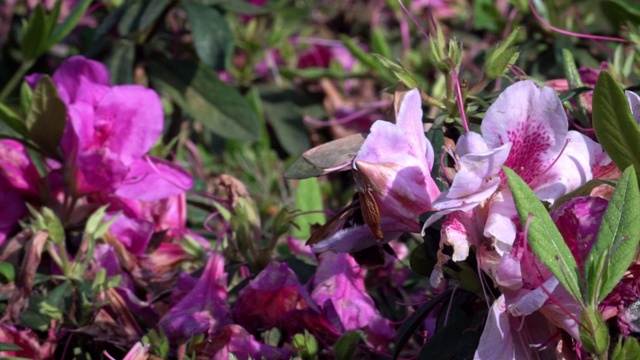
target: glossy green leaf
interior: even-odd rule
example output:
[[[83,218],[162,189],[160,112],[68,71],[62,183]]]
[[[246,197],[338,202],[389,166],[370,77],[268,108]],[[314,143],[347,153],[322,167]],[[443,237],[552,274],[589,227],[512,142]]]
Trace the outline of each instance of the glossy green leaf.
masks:
[[[634,168],[630,166],[625,170],[607,207],[600,226],[597,238],[588,255],[584,265],[587,295],[592,306],[597,306],[613,289],[618,283],[636,256],[640,239],[640,193]]]
[[[625,169],[632,164],[636,170],[636,176],[640,167],[640,151],[637,146],[640,142],[640,129],[632,115],[629,104],[624,93],[608,72],[601,72],[595,87],[592,104],[593,108],[593,126],[598,140],[606,152],[620,169]]]
[[[295,217],[295,226],[292,235],[298,239],[307,239],[311,236],[310,229],[311,225],[318,224],[324,224],[326,221],[326,217],[323,211],[324,209],[322,195],[317,178],[310,178],[308,179],[300,180],[297,184],[295,192],[295,203],[296,209],[304,213]]]
[[[0,103],[0,121],[4,122],[7,125],[13,130],[22,136],[26,136],[28,132],[27,128],[23,120],[14,112],[4,104]]]
[[[580,274],[576,261],[546,209],[528,185],[510,168],[503,167],[514,199],[522,227],[524,228],[531,214],[531,219],[527,235],[529,245],[535,254],[556,277],[568,292],[579,302],[583,302],[580,289]]]
[[[255,113],[245,98],[234,88],[220,81],[215,72],[208,67],[184,60],[157,60],[149,63],[149,71],[151,83],[162,92],[168,95],[180,105],[191,117],[200,122],[208,129],[221,137],[242,140],[258,140],[261,136],[261,124]]]
[[[56,28],[51,35],[47,47],[51,47],[64,39],[76,26],[88,8],[91,3],[91,0],[80,0],[63,22],[59,25]]]
[[[66,106],[63,101],[59,98],[57,90],[53,82],[49,76],[45,75],[41,79],[34,90],[31,108],[26,118],[26,126],[28,130],[28,137],[50,155],[55,155],[63,134],[66,122]]]
[[[187,16],[193,36],[194,46],[197,54],[201,61],[216,70],[220,71],[225,70],[234,46],[233,38],[226,20],[219,11],[212,7],[207,6],[195,0],[182,0],[181,5]]]
[[[26,60],[32,60],[40,56],[45,49],[46,43],[50,34],[46,33],[47,27],[45,10],[42,4],[38,3],[31,15],[22,36],[20,44],[24,56]]]

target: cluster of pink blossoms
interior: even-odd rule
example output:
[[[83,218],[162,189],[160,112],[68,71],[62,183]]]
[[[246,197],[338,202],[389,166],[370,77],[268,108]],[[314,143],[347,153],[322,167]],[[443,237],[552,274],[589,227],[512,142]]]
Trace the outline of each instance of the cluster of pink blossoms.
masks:
[[[442,268],[449,260],[460,261],[467,259],[473,249],[479,266],[491,279],[502,295],[494,302],[476,354],[477,359],[520,358],[533,351],[542,351],[531,346],[553,339],[557,329],[563,329],[579,342],[580,307],[528,247],[502,166],[510,167],[531,187],[540,200],[550,204],[594,178],[616,178],[620,173],[598,143],[576,131],[569,131],[567,116],[560,100],[551,88],[538,86],[532,81],[521,81],[508,87],[488,109],[481,125],[481,134],[469,131],[457,140],[454,158],[457,171],[447,191],[440,192],[430,175],[433,165],[433,149],[424,135],[420,95],[415,89],[407,93],[402,101],[396,124],[380,121],[375,123],[352,164],[353,170],[371,181],[370,191],[379,207],[379,223],[386,242],[403,232],[420,230],[418,215],[428,211],[435,212],[426,220],[425,228],[442,218],[440,248],[437,264],[431,276],[431,285],[440,289],[445,280]],[[595,239],[610,193],[596,188],[590,196],[575,197],[560,205],[551,215],[578,263],[582,263]],[[355,252],[380,243],[366,225],[347,225],[313,246],[313,251]],[[622,313],[638,299],[615,292],[602,303],[607,305],[607,319]],[[640,124],[640,97],[628,91],[627,96],[634,116]],[[618,318],[622,329],[634,328],[632,324],[625,324],[623,316]],[[626,288],[619,290],[629,292],[629,284],[620,284]],[[444,252],[444,247],[451,247],[453,252]]]
[[[384,352],[394,335],[392,323],[381,316],[364,284],[365,270],[359,268],[348,254],[325,254],[319,258],[300,246],[297,240],[290,241],[293,251],[319,265],[315,274],[305,286],[287,264],[273,261],[242,289],[233,303],[228,300],[228,282],[224,255],[209,248],[209,242],[186,229],[186,191],[192,187],[192,177],[176,164],[147,154],[162,134],[164,118],[160,99],[154,91],[137,85],[111,86],[107,69],[100,63],[80,57],[72,57],[63,63],[52,77],[60,97],[67,109],[67,121],[60,147],[61,160],[45,159],[46,173],[41,177],[24,145],[14,140],[0,140],[0,195],[4,204],[0,220],[0,242],[12,241],[13,235],[19,230],[18,221],[28,215],[26,203],[36,208],[46,206],[54,210],[66,226],[80,224],[100,206],[108,205],[105,221],[116,217],[104,241],[96,244],[93,261],[84,276],[91,278],[103,268],[108,277],[121,276],[120,283],[114,289],[100,294],[110,305],[98,310],[97,319],[122,330],[117,341],[121,344],[136,344],[127,356],[132,359],[149,354],[149,346],[139,341],[145,334],[137,323],[129,321],[122,313],[135,315],[164,332],[172,345],[179,345],[199,335],[205,335],[208,340],[193,349],[213,359],[228,359],[231,352],[240,359],[262,357],[268,359],[288,358],[294,354],[295,348],[280,349],[260,342],[256,335],[275,327],[288,339],[306,330],[323,342],[332,343],[347,331],[363,330],[368,347]],[[1,341],[9,343],[25,344],[22,351],[2,354],[20,356],[45,356],[50,349],[38,343],[37,335],[29,330],[20,330],[7,324],[0,326]],[[175,279],[177,267],[190,257],[180,244],[186,236],[196,241],[207,254],[207,261],[200,278],[183,272]],[[177,284],[171,289],[168,309],[158,308],[152,299],[158,295],[150,291],[141,299],[141,285],[169,283]],[[150,239],[156,234],[164,234],[164,240],[149,250]],[[35,74],[26,79],[34,88],[43,75]],[[87,334],[96,334],[96,324],[77,330]],[[52,341],[64,335],[51,333]],[[395,263],[389,262],[387,268],[392,269]]]

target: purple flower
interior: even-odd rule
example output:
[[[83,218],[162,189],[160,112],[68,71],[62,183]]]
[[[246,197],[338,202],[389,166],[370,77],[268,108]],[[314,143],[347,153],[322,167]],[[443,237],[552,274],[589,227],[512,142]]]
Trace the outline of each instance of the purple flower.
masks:
[[[394,336],[394,331],[389,321],[381,316],[377,310],[373,301],[365,289],[364,278],[365,270],[359,267],[353,258],[347,254],[324,253],[321,258],[321,262],[316,272],[313,282],[314,289],[311,296],[320,306],[329,319],[334,315],[339,322],[339,328],[349,331],[363,329],[369,333],[379,335],[371,337],[377,341],[370,344],[383,349]]]
[[[232,324],[224,327],[218,334],[202,345],[204,349],[203,354],[209,358],[215,360],[228,360],[232,353],[238,360],[258,359],[273,360],[288,359],[293,356],[292,351],[281,349],[258,342],[255,338],[240,325]]]
[[[239,324],[252,331],[265,330],[277,327],[282,331],[293,332],[302,329],[307,317],[319,314],[319,310],[308,292],[300,283],[296,276],[286,263],[271,262],[268,266],[259,273],[239,294],[233,310],[234,315]]]
[[[151,201],[182,193],[190,188],[192,181],[191,177],[178,167],[163,160],[146,155],[162,133],[164,118],[160,100],[154,91],[137,85],[110,86],[108,70],[103,64],[78,56],[74,56],[63,62],[53,76],[60,97],[68,107],[68,120],[61,144],[66,158],[66,166],[70,168],[75,176],[75,194],[82,195],[103,191],[114,192],[122,197]],[[33,83],[39,77],[33,75],[26,80]]]
[[[231,323],[231,316],[227,302],[227,275],[224,269],[224,256],[215,252],[208,261],[202,275],[195,284],[190,292],[179,302],[170,309],[162,318],[159,323],[169,338],[173,340],[188,339],[193,336],[205,333],[214,334],[219,331],[226,325]]]

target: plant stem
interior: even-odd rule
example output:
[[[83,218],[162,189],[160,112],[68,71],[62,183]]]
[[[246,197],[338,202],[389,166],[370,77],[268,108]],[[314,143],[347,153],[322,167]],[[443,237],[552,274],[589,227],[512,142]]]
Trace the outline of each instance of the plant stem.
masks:
[[[33,65],[35,61],[33,60],[28,60],[23,62],[5,86],[0,93],[0,102],[4,101],[11,92],[16,86],[26,73]]]

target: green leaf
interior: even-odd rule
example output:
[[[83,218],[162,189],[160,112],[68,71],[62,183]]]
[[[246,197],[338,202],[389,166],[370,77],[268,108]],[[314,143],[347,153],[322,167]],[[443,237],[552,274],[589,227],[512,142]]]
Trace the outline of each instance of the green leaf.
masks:
[[[151,0],[147,5],[141,15],[139,22],[139,29],[145,29],[153,25],[165,11],[167,7],[171,2],[171,0]]]
[[[23,136],[27,136],[28,132],[27,128],[23,120],[14,112],[4,104],[0,103],[0,120],[9,126],[13,130]]]
[[[60,220],[56,214],[51,209],[47,207],[43,207],[41,210],[45,223],[48,232],[52,242],[59,245],[63,243],[65,239],[65,235],[64,228]]]
[[[322,195],[318,182],[316,178],[311,178],[300,180],[297,184],[295,192],[295,199],[296,209],[302,212],[311,212],[296,216],[294,222],[296,226],[293,230],[292,235],[298,239],[308,239],[310,236],[310,227],[314,224],[324,224],[327,218],[323,212],[324,208],[323,204]]]
[[[257,6],[244,0],[202,0],[201,2],[206,5],[215,5],[221,8],[227,12],[237,13],[251,15],[260,15],[269,13],[269,9],[265,6]]]
[[[134,42],[128,39],[120,39],[115,41],[114,45],[112,46],[111,53],[106,62],[111,78],[112,84],[130,84],[134,83],[133,73],[135,52],[135,46]]]
[[[358,344],[359,344],[362,339],[362,334],[358,331],[350,331],[345,333],[341,336],[335,344],[333,349],[334,351],[334,356],[336,360],[348,360],[352,359]]]
[[[24,116],[29,113],[29,110],[31,107],[33,96],[33,92],[29,84],[25,81],[21,84],[20,91],[20,108]],[[25,131],[23,135],[26,135],[26,126],[23,125]]]
[[[255,113],[245,98],[234,88],[220,81],[214,71],[206,67],[187,60],[157,60],[149,63],[149,73],[152,84],[162,92],[168,95],[174,100],[191,116],[196,120],[201,122],[206,128],[222,137],[241,140],[258,140],[261,136],[261,125]]]
[[[640,6],[634,1],[612,0],[607,0],[599,2],[602,12],[612,25],[618,27],[625,24],[627,21],[635,24],[640,24]]]
[[[619,282],[637,254],[640,237],[640,193],[634,168],[630,166],[624,172],[609,203],[602,220],[596,240],[589,253],[585,262],[585,274],[587,298],[595,308],[613,289]]]
[[[587,307],[582,309],[581,316],[581,320],[579,330],[579,336],[583,347],[589,352],[597,356],[594,358],[599,358],[608,351],[610,340],[609,330],[602,316],[602,313],[596,308]]]
[[[622,336],[620,336],[619,340],[613,352],[612,360],[615,360],[640,359],[640,346],[637,339],[633,337],[629,337],[624,340],[624,346]]]
[[[412,72],[407,69],[402,65],[397,64],[381,55],[375,53],[371,55],[373,55],[383,66],[389,70],[401,81],[410,89],[416,88],[420,86],[419,82],[416,78]]]
[[[366,66],[377,71],[380,76],[386,81],[394,81],[393,76],[388,72],[384,66],[377,61],[375,57],[370,54],[366,52],[357,44],[351,39],[347,35],[341,34],[339,37],[345,46],[355,58],[356,58]]]
[[[576,261],[546,209],[528,185],[511,169],[503,167],[514,199],[522,227],[524,228],[530,215],[532,215],[527,235],[529,244],[532,250],[544,264],[556,277],[564,287],[579,303],[583,303],[580,288],[580,275]]]
[[[485,73],[488,78],[492,79],[496,79],[504,75],[508,70],[511,65],[515,64],[519,56],[518,50],[513,45],[517,39],[522,28],[518,27],[513,31],[505,41],[499,44],[488,53],[485,63]]]
[[[48,48],[61,41],[75,28],[77,24],[88,8],[91,3],[91,0],[80,0],[67,17],[54,31],[49,40],[47,48]]]
[[[640,142],[640,128],[633,117],[626,97],[618,85],[608,72],[601,72],[595,87],[593,97],[593,126],[599,142],[616,165],[621,169],[625,169],[632,164],[636,170],[637,177],[640,169],[640,152],[637,147]]]
[[[36,87],[33,96],[31,108],[26,118],[26,126],[28,130],[28,135],[31,140],[42,148],[49,155],[55,155],[63,134],[66,122],[66,107],[60,98],[53,82],[49,76],[46,75],[41,78]]]
[[[181,5],[187,16],[193,36],[194,46],[197,54],[201,61],[216,70],[220,71],[225,70],[231,56],[234,45],[232,34],[225,19],[219,11],[194,0],[182,0]]]
[[[584,86],[582,81],[578,70],[576,66],[575,61],[571,52],[567,49],[562,49],[563,59],[563,63],[564,73],[569,85],[570,89],[578,88]]]
[[[10,343],[0,342],[0,351],[19,351],[23,349],[21,347],[16,345],[17,344]]]
[[[41,3],[38,3],[31,15],[21,38],[21,47],[25,60],[32,60],[38,58],[45,50],[46,42],[50,35],[51,34],[46,33],[47,29],[45,9]]]
[[[104,216],[105,218],[106,211],[109,205],[104,205],[96,210],[89,218],[86,223],[85,228],[85,233],[90,236],[98,232],[98,229],[103,222]]]
[[[15,268],[12,263],[6,262],[0,262],[0,281],[1,281],[6,284],[14,281],[16,272],[15,273]]]
[[[371,30],[371,48],[373,53],[376,53],[385,58],[391,58],[392,54],[389,44],[387,35],[381,28],[375,27]]]
[[[310,147],[311,143],[305,126],[303,122],[304,116],[321,117],[323,113],[320,99],[312,97],[305,93],[300,91],[275,89],[267,87],[261,87],[260,94],[265,117],[268,123],[273,129],[279,143],[288,154],[296,156],[302,153]]]

